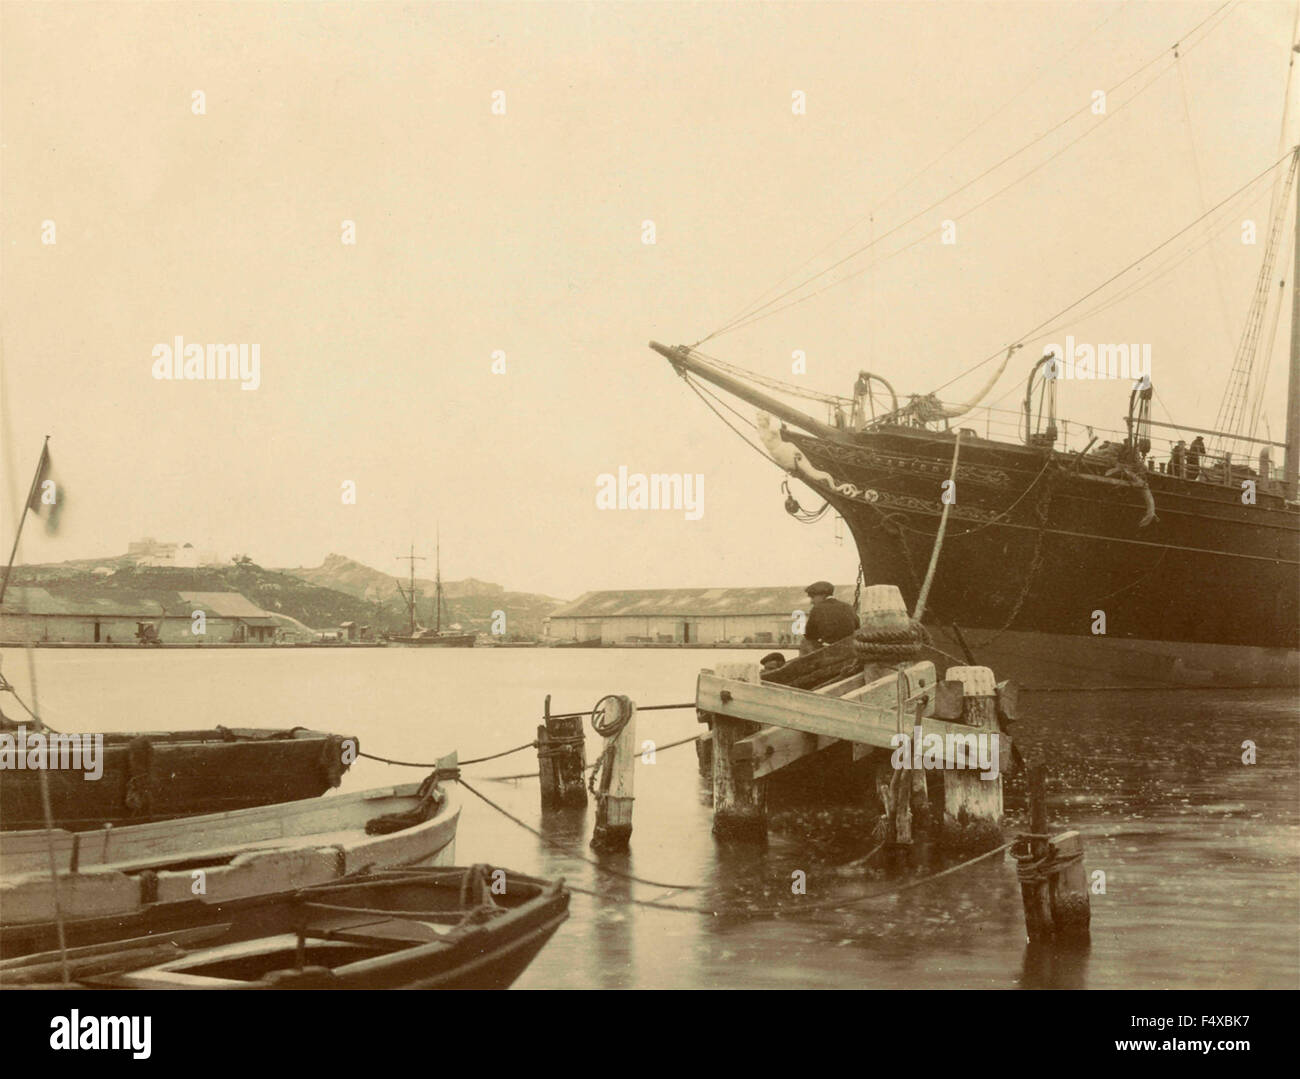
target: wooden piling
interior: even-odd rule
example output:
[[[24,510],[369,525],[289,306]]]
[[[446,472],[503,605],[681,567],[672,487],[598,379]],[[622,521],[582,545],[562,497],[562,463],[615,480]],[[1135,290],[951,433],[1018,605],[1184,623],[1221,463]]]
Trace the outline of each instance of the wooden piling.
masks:
[[[1086,872],[1083,861],[1083,845],[1081,835],[1076,831],[1066,831],[1047,841],[1051,859],[1050,867],[1052,874],[1049,890],[1054,932],[1058,939],[1085,939],[1090,933],[1090,902]]]
[[[700,777],[711,780],[712,774],[713,735],[711,729],[704,731],[697,736],[695,745],[697,757],[697,765]]]
[[[628,848],[632,827],[632,816],[634,796],[634,772],[637,756],[635,703],[626,697],[615,697],[606,708],[615,706],[627,717],[625,725],[610,739],[606,739],[605,749],[610,758],[602,765],[597,802],[596,822],[591,845],[598,851],[622,851]]]
[[[713,833],[719,840],[745,842],[764,842],[766,838],[766,821],[759,783],[754,777],[752,761],[745,757],[733,758],[733,745],[758,729],[758,724],[721,715],[711,715],[714,815]],[[762,682],[758,663],[718,664],[715,673],[720,677],[757,684]]]
[[[587,805],[585,745],[582,716],[551,716],[551,696],[547,694],[544,706],[544,723],[538,727],[538,759],[542,809],[581,808]]]
[[[1041,870],[1049,849],[1045,836],[1047,831],[1047,817],[1045,783],[1045,768],[1040,761],[1027,766],[1027,776],[1031,837],[1028,841],[1028,852],[1017,852],[1017,858],[1027,936],[1030,942],[1035,943],[1050,940],[1053,934],[1053,917],[1048,878]]]
[[[983,779],[978,768],[949,768],[944,771],[944,846],[964,850],[987,850],[1002,843],[1003,794],[1000,753],[994,765],[999,771],[995,778]],[[978,733],[998,735],[997,695],[993,672],[987,667],[964,666],[949,668],[945,681],[962,683],[962,723]]]
[[[1081,837],[1077,831],[1067,831],[1048,838],[1045,768],[1039,761],[1027,766],[1030,823],[1028,837],[1022,838],[1014,852],[1017,861],[1028,940],[1032,943],[1051,941],[1086,941],[1089,935],[1090,903]]]

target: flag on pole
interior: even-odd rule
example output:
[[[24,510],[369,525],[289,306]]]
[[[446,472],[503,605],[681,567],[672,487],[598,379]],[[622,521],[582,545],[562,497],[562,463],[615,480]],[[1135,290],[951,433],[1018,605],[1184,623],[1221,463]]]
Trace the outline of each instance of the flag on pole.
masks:
[[[28,509],[33,515],[44,517],[46,533],[53,534],[57,531],[63,506],[63,490],[54,475],[51,455],[47,441],[43,447],[41,456],[28,498]]]

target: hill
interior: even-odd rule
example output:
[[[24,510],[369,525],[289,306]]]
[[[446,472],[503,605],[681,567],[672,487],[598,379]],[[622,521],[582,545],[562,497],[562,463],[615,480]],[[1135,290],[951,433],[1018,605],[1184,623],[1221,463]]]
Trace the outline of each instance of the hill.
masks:
[[[541,634],[542,620],[563,601],[543,595],[507,591],[500,585],[471,578],[459,581],[443,581],[444,607],[444,629],[448,623],[460,623],[463,627],[485,633],[490,631],[494,612],[500,610],[506,613],[507,637],[537,638]],[[382,610],[385,628],[406,630],[407,626],[406,606],[397,590],[398,574],[382,572],[339,554],[330,554],[319,567],[287,569],[280,571],[309,583],[338,591],[369,603],[372,610]],[[434,580],[416,577],[417,618],[427,625],[434,625]]]
[[[70,599],[111,598],[148,598],[170,610],[179,605],[177,593],[195,591],[230,591],[239,593],[264,610],[297,620],[317,630],[336,627],[349,620],[379,631],[405,632],[408,626],[407,611],[391,576],[340,555],[330,555],[319,568],[282,570],[266,569],[251,563],[191,568],[137,566],[128,556],[81,560],[64,563],[13,567],[12,585],[43,587],[53,595]],[[472,580],[444,583],[444,626],[455,621],[467,630],[489,633],[496,610],[505,611],[507,639],[535,638],[541,635],[542,621],[561,601],[533,594],[507,592],[502,586]],[[417,580],[417,618],[426,625],[433,625],[433,583]],[[103,568],[113,569],[112,575],[102,575]]]

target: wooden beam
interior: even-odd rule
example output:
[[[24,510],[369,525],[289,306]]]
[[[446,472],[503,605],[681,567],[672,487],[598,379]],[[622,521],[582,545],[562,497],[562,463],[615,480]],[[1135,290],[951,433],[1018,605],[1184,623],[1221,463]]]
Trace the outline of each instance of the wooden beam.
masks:
[[[859,673],[849,677],[819,688],[814,692],[831,697],[842,697],[854,690],[860,689],[867,684],[865,674]]]
[[[751,760],[755,778],[764,777],[802,758],[836,744],[840,739],[827,735],[818,735],[779,726],[768,726],[733,745],[733,759]],[[861,674],[813,691],[820,696],[838,696],[867,704],[880,703],[891,708],[897,705],[898,673],[893,671],[867,684]],[[903,669],[909,689],[935,685],[935,668],[927,661],[908,665]],[[855,760],[860,752],[870,752],[869,748],[855,747]]]
[[[756,779],[765,777],[802,758],[837,744],[841,739],[777,727],[767,727],[735,743],[732,748],[733,760],[747,759],[751,764],[753,775]]]
[[[863,700],[831,698],[805,691],[770,685],[758,685],[726,679],[707,672],[701,672],[697,684],[697,708],[714,715],[827,736],[877,748],[892,749],[891,738],[900,730],[897,704],[885,706],[874,697]],[[974,733],[972,728],[962,724],[939,720],[926,716],[922,733],[942,736]],[[893,692],[897,698],[896,682],[892,679],[881,679]],[[910,717],[905,717],[903,729],[910,733],[912,724]],[[719,747],[715,725],[715,749]]]

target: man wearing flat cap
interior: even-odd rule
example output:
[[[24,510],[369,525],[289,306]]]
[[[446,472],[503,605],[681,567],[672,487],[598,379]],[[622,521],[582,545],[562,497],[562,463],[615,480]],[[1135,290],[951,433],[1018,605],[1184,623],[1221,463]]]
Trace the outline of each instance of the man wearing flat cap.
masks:
[[[812,609],[807,618],[801,654],[811,652],[849,636],[859,627],[859,619],[853,609],[847,604],[834,598],[834,587],[827,581],[817,581],[807,587],[805,591],[811,599]]]

